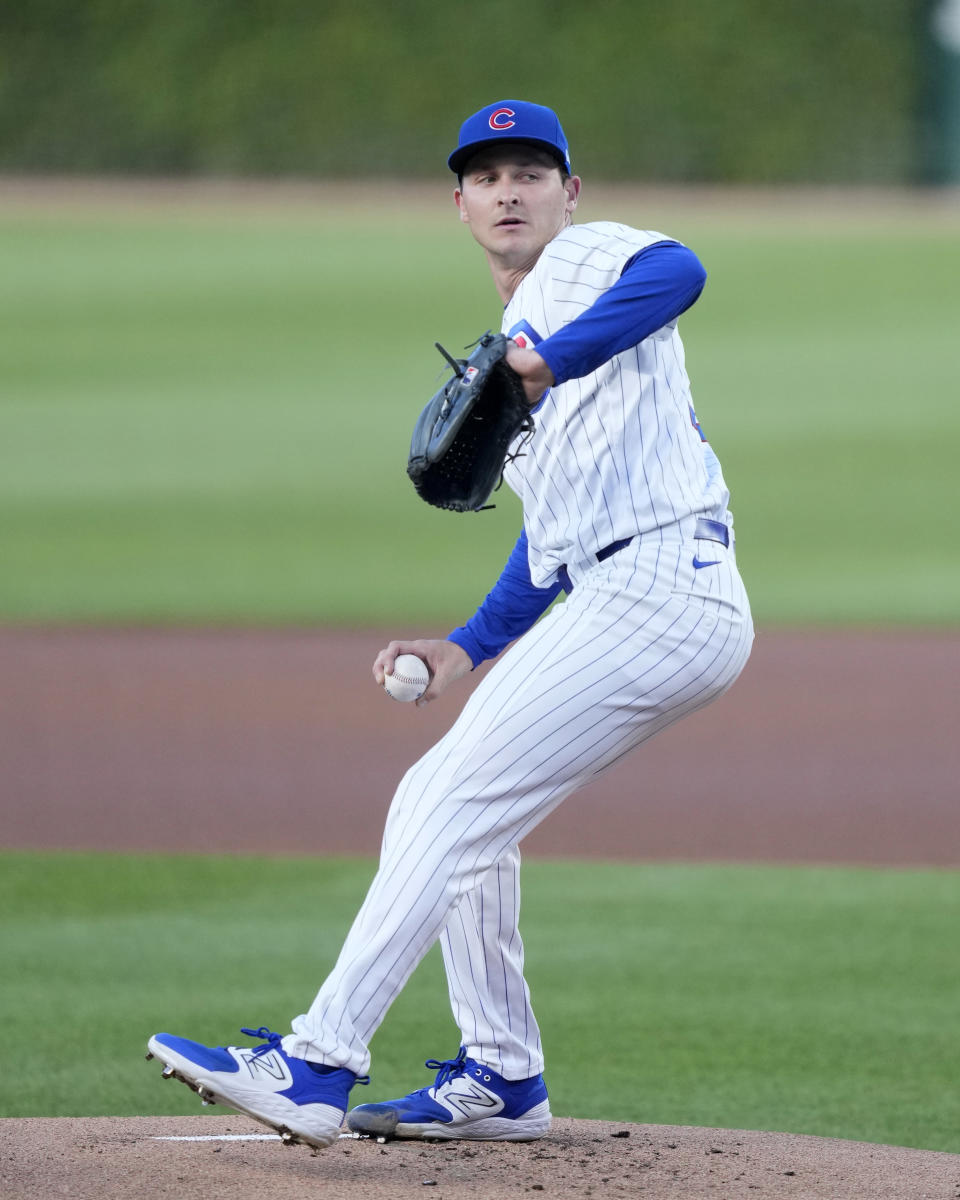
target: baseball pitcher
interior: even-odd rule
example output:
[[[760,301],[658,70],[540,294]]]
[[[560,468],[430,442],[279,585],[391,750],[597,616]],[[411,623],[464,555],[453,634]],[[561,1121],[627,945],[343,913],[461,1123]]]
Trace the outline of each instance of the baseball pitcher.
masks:
[[[402,654],[427,664],[420,704],[432,702],[480,662],[497,658],[446,736],[404,775],[388,814],[378,871],[334,966],[313,1001],[282,1036],[262,1026],[243,1030],[256,1044],[213,1048],[163,1032],[149,1038],[149,1053],[203,1097],[237,1109],[280,1131],[284,1139],[322,1147],[337,1139],[345,1117],[350,1131],[385,1137],[532,1140],[545,1134],[551,1121],[540,1035],[524,973],[524,950],[518,930],[520,842],[567,797],[666,727],[729,689],[747,662],[753,637],[749,605],[735,560],[733,526],[723,474],[695,413],[677,321],[702,293],[706,273],[693,251],[664,234],[612,222],[574,223],[581,188],[557,114],[537,104],[507,99],[487,106],[464,121],[448,164],[458,179],[454,196],[460,220],[482,249],[504,308],[500,334],[481,339],[482,360],[451,360],[453,375],[417,425],[408,469],[423,498],[458,510],[480,508],[500,475],[522,503],[522,526],[501,574],[473,616],[445,638],[393,641],[375,658],[374,677],[383,685]],[[451,1059],[426,1061],[434,1080],[395,1100],[349,1108],[350,1089],[369,1072],[369,1041],[413,970],[439,938],[461,1047]],[[481,454],[489,424],[497,428],[495,454]],[[515,412],[511,426],[487,418],[507,405]],[[489,404],[488,378],[508,397]],[[487,463],[479,482],[464,465]]]

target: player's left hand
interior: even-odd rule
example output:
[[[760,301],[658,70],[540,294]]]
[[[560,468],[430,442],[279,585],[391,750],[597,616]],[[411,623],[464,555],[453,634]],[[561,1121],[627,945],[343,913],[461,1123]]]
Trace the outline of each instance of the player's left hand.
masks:
[[[392,673],[396,657],[401,654],[414,654],[426,663],[430,673],[430,682],[425,692],[416,702],[417,706],[422,706],[439,697],[451,683],[471,671],[473,666],[471,658],[461,646],[445,639],[420,639],[407,641],[394,640],[376,656],[373,666],[373,675],[377,683],[382,686],[385,674]]]
[[[532,407],[538,403],[546,390],[554,384],[555,380],[551,370],[545,361],[534,349],[522,348],[511,342],[506,355],[506,363],[521,377],[528,402]]]

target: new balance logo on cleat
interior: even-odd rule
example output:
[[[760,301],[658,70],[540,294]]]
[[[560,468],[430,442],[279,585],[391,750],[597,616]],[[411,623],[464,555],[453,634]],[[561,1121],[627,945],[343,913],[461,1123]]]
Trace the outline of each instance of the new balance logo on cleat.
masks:
[[[441,1101],[447,1106],[459,1111],[465,1116],[470,1117],[473,1110],[486,1110],[488,1115],[501,1110],[504,1106],[504,1101],[492,1093],[485,1090],[471,1081],[470,1092],[458,1092],[451,1090],[445,1090]]]
[[[262,1074],[281,1082],[292,1083],[292,1077],[281,1056],[275,1051],[267,1054],[258,1054],[254,1052],[244,1052],[239,1056],[245,1064],[252,1078],[256,1079]]]

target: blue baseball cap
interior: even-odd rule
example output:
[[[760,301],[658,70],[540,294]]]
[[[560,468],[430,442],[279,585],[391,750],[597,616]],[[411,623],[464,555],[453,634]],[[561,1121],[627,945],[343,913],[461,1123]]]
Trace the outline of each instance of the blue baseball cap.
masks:
[[[568,173],[571,169],[568,143],[557,116],[550,108],[524,101],[504,100],[487,106],[471,116],[461,126],[457,148],[449,155],[448,164],[451,170],[459,176],[469,158],[477,151],[500,142],[518,142],[536,146],[549,152]]]

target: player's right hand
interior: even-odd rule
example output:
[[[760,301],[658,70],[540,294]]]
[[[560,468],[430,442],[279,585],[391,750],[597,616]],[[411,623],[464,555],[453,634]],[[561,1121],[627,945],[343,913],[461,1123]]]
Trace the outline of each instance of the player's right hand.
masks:
[[[506,362],[521,378],[528,403],[533,407],[539,402],[547,389],[553,386],[555,379],[551,370],[543,358],[534,349],[518,347],[512,340],[506,355]]]
[[[430,682],[425,692],[416,702],[417,706],[422,706],[439,697],[450,684],[472,670],[473,663],[466,651],[456,643],[441,639],[418,639],[409,641],[393,640],[377,654],[372,670],[376,683],[382,686],[386,674],[392,673],[397,656],[401,654],[414,654],[425,662],[430,672]]]

